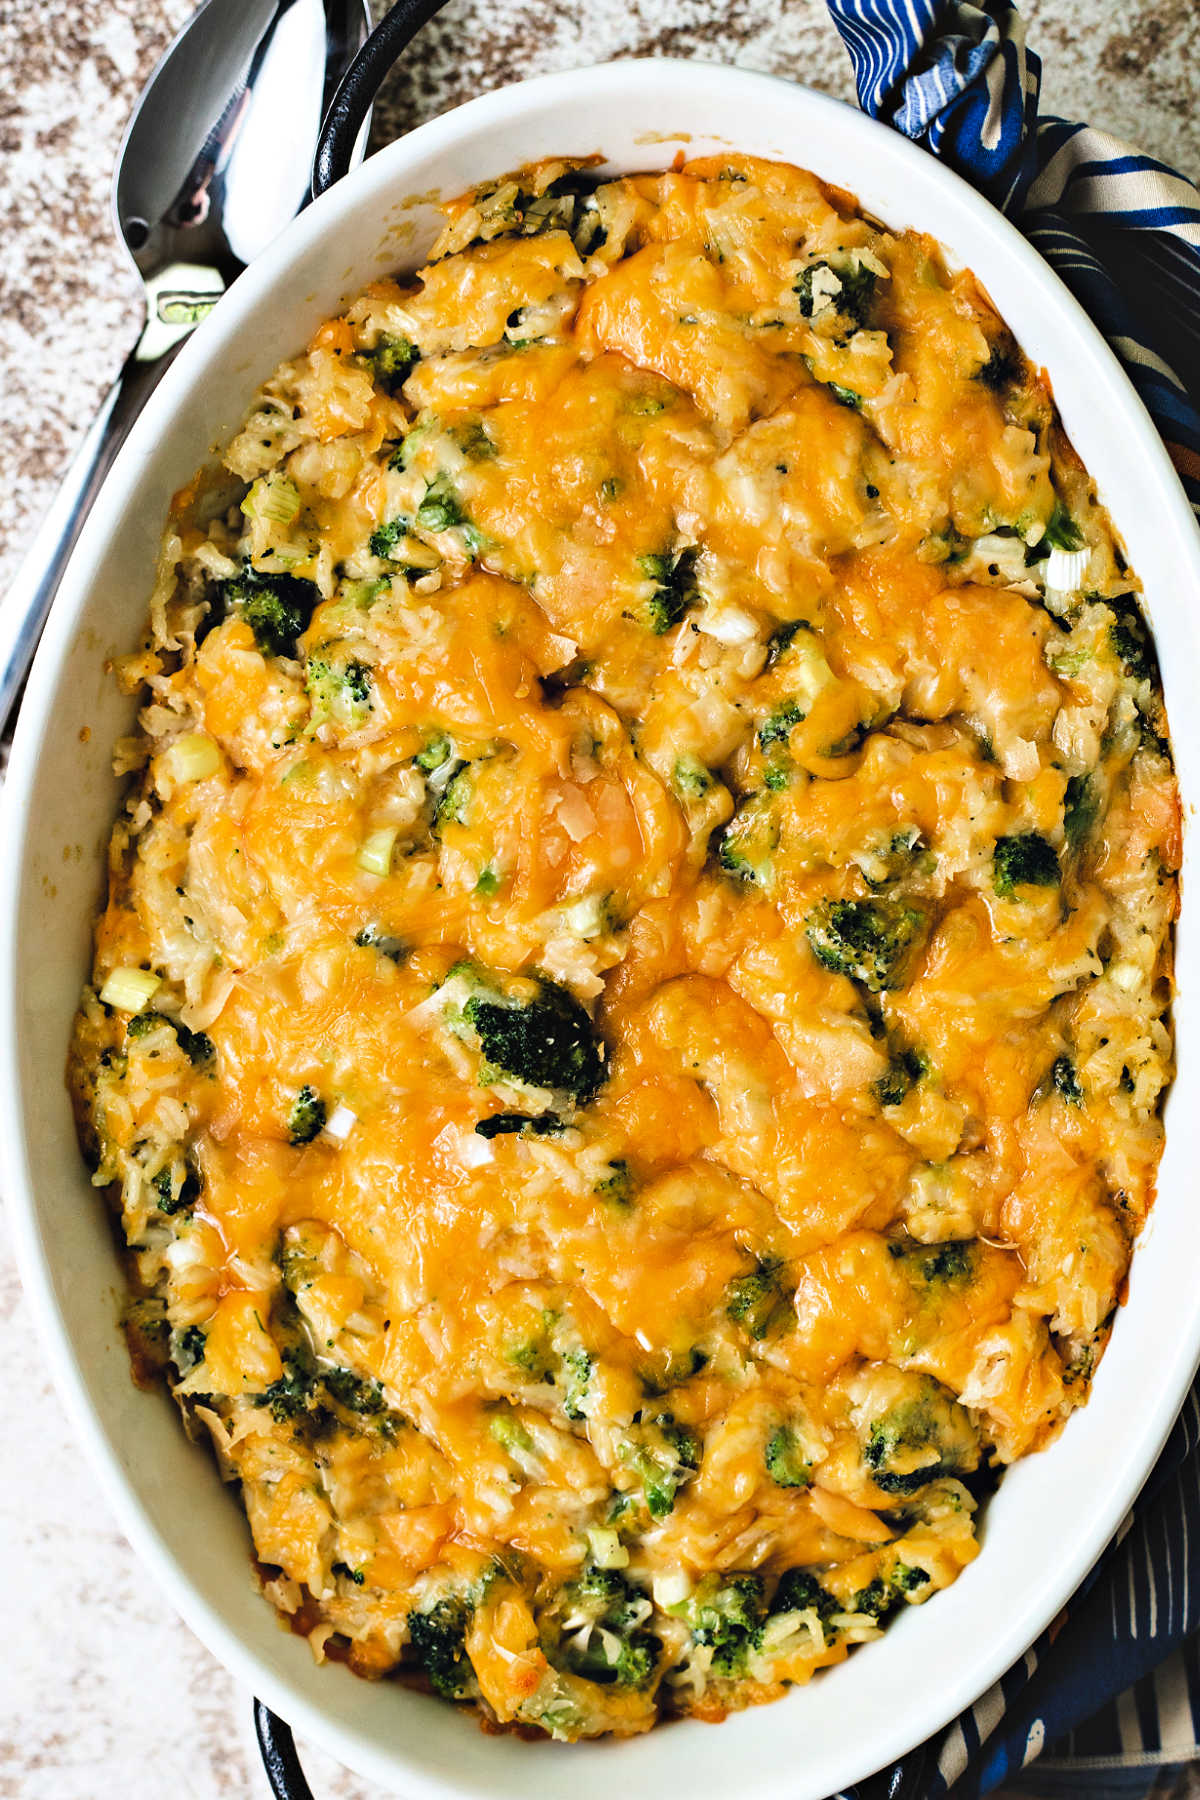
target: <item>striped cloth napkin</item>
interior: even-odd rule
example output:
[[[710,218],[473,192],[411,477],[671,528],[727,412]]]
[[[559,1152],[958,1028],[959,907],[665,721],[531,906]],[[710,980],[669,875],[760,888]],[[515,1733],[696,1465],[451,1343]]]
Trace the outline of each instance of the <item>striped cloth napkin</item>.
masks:
[[[852,60],[862,108],[940,157],[1009,215],[1052,266],[1108,338],[1160,432],[1200,517],[1200,195],[1184,177],[1093,126],[1038,115],[1040,60],[1025,44],[1022,19],[1008,0],[826,0]],[[844,1800],[932,1800],[952,1789],[955,1800],[971,1800],[998,1787],[1037,1757],[1048,1788],[1097,1800],[1148,1793],[1155,1767],[1200,1757],[1200,1385],[1190,1393],[1171,1438],[1131,1514],[1067,1610],[999,1683],[939,1736],[848,1793]]]

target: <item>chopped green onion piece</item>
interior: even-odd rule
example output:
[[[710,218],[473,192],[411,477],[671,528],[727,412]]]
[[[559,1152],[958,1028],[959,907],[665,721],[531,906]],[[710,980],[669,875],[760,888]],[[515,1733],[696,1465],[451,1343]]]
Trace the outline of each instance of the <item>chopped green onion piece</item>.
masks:
[[[100,992],[100,999],[105,1005],[133,1014],[140,1013],[161,986],[161,979],[146,970],[130,967],[118,967],[109,974]]]
[[[241,509],[246,517],[287,525],[294,521],[300,510],[300,495],[296,485],[285,477],[269,476],[255,481],[242,502]]]
[[[596,1526],[588,1528],[586,1534],[593,1562],[598,1568],[607,1570],[627,1567],[630,1559],[628,1550],[621,1542],[617,1532],[613,1528]]]
[[[397,834],[397,827],[385,827],[372,832],[360,846],[356,859],[359,867],[365,871],[380,876],[386,876],[390,871],[393,852]]]

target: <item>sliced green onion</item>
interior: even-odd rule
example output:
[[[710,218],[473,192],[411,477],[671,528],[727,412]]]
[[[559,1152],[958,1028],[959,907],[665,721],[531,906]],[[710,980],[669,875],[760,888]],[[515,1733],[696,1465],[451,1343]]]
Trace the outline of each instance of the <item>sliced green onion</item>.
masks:
[[[221,765],[221,753],[213,739],[204,733],[194,732],[181,735],[169,748],[164,759],[170,774],[177,783],[189,783],[204,779],[216,773]]]
[[[100,998],[103,1003],[118,1010],[133,1014],[140,1013],[161,986],[161,979],[148,971],[133,967],[118,967],[109,974],[100,992]]]
[[[287,525],[294,521],[300,510],[300,495],[296,485],[285,477],[269,476],[255,481],[241,504],[241,510],[246,517]]]
[[[602,1570],[625,1568],[630,1561],[628,1549],[622,1544],[616,1531],[607,1527],[589,1527],[586,1533],[593,1562]]]
[[[393,852],[397,834],[397,827],[382,827],[371,833],[360,846],[356,859],[359,867],[365,871],[380,876],[386,876],[390,871]]]

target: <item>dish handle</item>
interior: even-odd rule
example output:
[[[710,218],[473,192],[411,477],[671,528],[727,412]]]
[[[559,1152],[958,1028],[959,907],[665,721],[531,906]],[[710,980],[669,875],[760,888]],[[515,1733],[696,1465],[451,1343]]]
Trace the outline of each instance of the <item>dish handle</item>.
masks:
[[[291,1728],[260,1700],[254,1699],[255,1731],[268,1781],[275,1800],[314,1800],[300,1763]]]
[[[311,183],[313,198],[318,197],[346,174],[350,168],[353,149],[384,79],[418,31],[441,9],[446,0],[397,0],[366,40],[338,86],[323,123],[314,161]]]

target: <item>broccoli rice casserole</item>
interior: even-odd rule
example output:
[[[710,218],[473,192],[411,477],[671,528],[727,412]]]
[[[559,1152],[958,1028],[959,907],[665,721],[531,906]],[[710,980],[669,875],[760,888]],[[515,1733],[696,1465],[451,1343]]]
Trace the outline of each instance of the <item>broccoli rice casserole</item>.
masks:
[[[84,1148],[129,1248],[128,1335],[139,1379],[164,1378],[245,1504],[262,1591],[315,1651],[373,1677],[405,1672],[498,1725],[578,1739],[772,1700],[949,1585],[978,1552],[978,1508],[1004,1466],[1046,1444],[1086,1397],[1154,1191],[1172,1056],[1170,1005],[1181,822],[1157,667],[1132,571],[1036,372],[968,272],[951,272],[929,238],[889,232],[846,195],[791,167],[732,157],[619,180],[548,161],[454,201],[427,268],[371,287],[266,382],[241,433],[173,502],[142,644],[117,669],[142,711],[116,762],[130,778],[68,1069]]]

